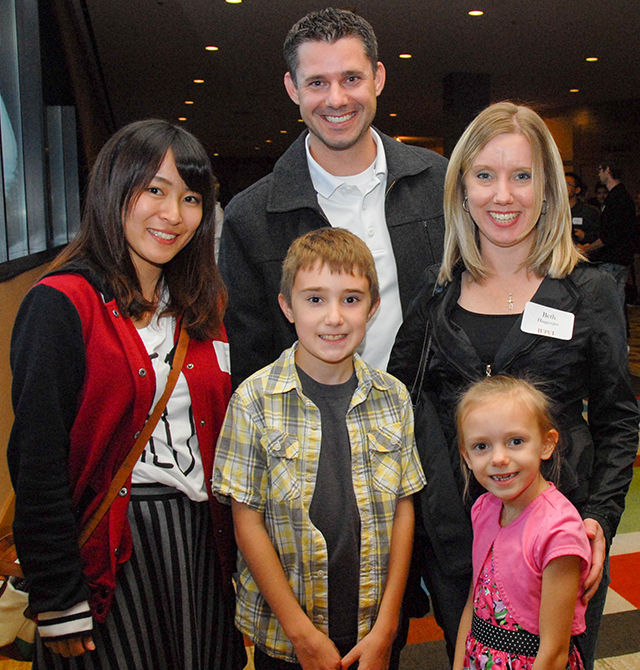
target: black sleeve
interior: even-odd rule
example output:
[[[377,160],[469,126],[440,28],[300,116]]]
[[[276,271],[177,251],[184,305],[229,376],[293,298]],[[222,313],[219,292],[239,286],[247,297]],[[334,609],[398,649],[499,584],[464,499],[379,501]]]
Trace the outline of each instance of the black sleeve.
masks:
[[[426,269],[415,291],[395,340],[391,353],[387,371],[405,384],[411,393],[416,379],[421,355],[425,340],[425,332],[427,321],[427,305],[432,296],[437,274],[437,268],[431,267]]]
[[[18,553],[26,578],[30,594],[30,606],[34,613],[66,610],[89,597],[89,588],[83,573],[78,542],[78,528],[72,505],[68,462],[70,435],[76,414],[76,402],[84,380],[85,360],[82,327],[78,313],[69,299],[61,292],[51,287],[38,285],[28,293],[19,310],[13,330],[10,356],[13,375],[12,399],[15,418],[10,437],[7,453],[11,478],[16,495],[16,506],[13,530]]]
[[[631,199],[626,192],[614,192],[610,197],[601,216],[600,224],[600,238],[603,244],[607,246],[619,246],[628,243],[630,244],[634,234],[635,220],[635,208]]]
[[[599,522],[609,544],[614,536],[624,508],[626,494],[633,476],[633,467],[638,447],[638,424],[640,415],[637,402],[630,382],[625,323],[616,292],[615,284],[604,273],[595,284],[590,300],[593,311],[590,360],[590,384],[588,404],[589,427],[594,443],[594,461],[589,483],[589,496],[582,513],[583,517],[593,518]]]
[[[229,294],[229,300],[225,318],[225,325],[230,347],[232,385],[234,389],[249,375],[274,361],[284,349],[276,344],[276,327],[266,289],[266,280],[252,250],[256,240],[250,238],[250,213],[247,208],[232,201],[226,211],[220,249],[219,266]]]

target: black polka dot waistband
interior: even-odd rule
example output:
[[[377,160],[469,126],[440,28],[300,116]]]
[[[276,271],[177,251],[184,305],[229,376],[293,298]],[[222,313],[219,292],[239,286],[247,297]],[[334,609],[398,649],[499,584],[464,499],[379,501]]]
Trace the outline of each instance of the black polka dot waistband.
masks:
[[[500,627],[482,619],[474,612],[472,622],[471,632],[476,641],[485,646],[510,654],[523,655],[529,657],[535,657],[538,653],[540,642],[540,637],[525,630],[510,630]]]

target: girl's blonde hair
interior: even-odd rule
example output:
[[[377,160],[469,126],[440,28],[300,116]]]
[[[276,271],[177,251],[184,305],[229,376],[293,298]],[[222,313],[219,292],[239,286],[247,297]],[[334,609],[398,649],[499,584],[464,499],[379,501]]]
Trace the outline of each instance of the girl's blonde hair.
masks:
[[[508,102],[499,102],[485,109],[467,127],[452,153],[445,179],[444,208],[446,226],[444,255],[439,277],[439,282],[452,281],[454,266],[461,260],[475,281],[480,281],[491,274],[481,258],[477,227],[470,214],[463,207],[465,192],[464,179],[479,153],[495,136],[512,133],[522,134],[530,143],[532,155],[532,176],[534,191],[534,210],[537,223],[534,232],[535,238],[531,253],[525,263],[527,269],[540,276],[561,278],[569,274],[582,257],[572,242],[572,222],[562,160],[552,135],[539,115],[529,108]]]
[[[468,496],[471,477],[471,472],[462,455],[464,451],[464,436],[463,425],[466,418],[471,411],[486,402],[503,398],[516,398],[527,409],[532,413],[542,435],[546,435],[550,430],[557,430],[556,422],[554,418],[551,400],[541,389],[539,384],[526,379],[502,375],[490,376],[474,383],[464,391],[459,401],[456,412],[456,420],[461,466],[465,484],[464,497]],[[557,445],[548,461],[541,462],[541,471],[545,479],[558,484],[559,480],[561,460],[559,445]]]

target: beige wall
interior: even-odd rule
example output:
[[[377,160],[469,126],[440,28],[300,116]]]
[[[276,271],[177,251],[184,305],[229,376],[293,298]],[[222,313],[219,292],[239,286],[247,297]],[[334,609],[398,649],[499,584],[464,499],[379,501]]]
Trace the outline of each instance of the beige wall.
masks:
[[[11,511],[12,492],[5,455],[13,418],[11,402],[11,375],[9,361],[9,355],[11,332],[16,313],[25,294],[46,269],[42,266],[0,284],[0,536],[10,521]]]

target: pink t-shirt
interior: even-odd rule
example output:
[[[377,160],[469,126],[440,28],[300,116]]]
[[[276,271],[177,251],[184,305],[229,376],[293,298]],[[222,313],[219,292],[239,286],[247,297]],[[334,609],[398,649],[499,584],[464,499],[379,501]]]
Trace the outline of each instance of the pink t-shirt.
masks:
[[[571,631],[574,636],[585,631],[584,615],[586,608],[581,599],[583,583],[589,572],[591,560],[591,550],[582,519],[575,508],[551,483],[546,490],[535,498],[513,522],[503,528],[499,524],[502,501],[489,493],[482,495],[476,502],[472,510],[472,519],[474,531],[473,558],[474,585],[490,549],[494,546],[494,569],[497,583],[504,597],[505,606],[516,621],[531,633],[539,634],[539,614],[543,571],[550,561],[560,556],[575,555],[582,558],[580,586]]]

